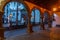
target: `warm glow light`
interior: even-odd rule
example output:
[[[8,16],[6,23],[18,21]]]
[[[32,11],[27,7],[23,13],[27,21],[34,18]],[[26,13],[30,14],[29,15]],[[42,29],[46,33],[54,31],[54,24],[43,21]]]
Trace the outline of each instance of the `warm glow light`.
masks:
[[[59,7],[60,9],[60,6]]]
[[[43,9],[42,7],[41,10]]]
[[[43,10],[46,11],[46,9]]]
[[[56,11],[57,9],[58,8],[53,8],[53,11]]]

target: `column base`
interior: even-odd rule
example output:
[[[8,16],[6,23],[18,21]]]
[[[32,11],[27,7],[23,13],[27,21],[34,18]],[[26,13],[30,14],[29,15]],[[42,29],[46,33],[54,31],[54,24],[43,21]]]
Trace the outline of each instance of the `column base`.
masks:
[[[35,32],[32,30],[28,30],[28,34],[29,33]]]
[[[0,28],[0,40],[4,40],[4,28]]]

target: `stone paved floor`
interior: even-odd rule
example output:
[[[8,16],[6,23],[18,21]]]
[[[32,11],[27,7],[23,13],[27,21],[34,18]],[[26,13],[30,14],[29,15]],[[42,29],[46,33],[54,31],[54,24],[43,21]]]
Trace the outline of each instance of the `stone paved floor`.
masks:
[[[53,27],[55,28],[51,28],[50,31],[50,40],[60,40],[60,27]]]
[[[49,32],[42,30],[39,32],[34,32],[30,34],[27,34],[19,36],[12,37],[5,39],[8,40],[50,40],[50,39],[49,35],[50,37]]]
[[[50,35],[49,32],[51,31],[47,30],[41,30],[39,26],[35,26],[37,27],[33,27],[33,30],[34,32],[30,34],[28,33],[27,32],[27,28],[24,29],[20,29],[11,31],[5,32],[5,34],[6,40],[49,40],[50,39],[49,36]]]
[[[38,25],[37,27],[33,27],[34,32],[30,34],[28,33],[27,32],[27,28],[21,30],[21,29],[11,31],[5,32],[5,34],[6,40],[60,40],[60,27],[53,27],[49,29],[44,30],[40,30],[40,27]]]
[[[34,32],[30,34],[27,33],[23,35],[20,35],[12,37],[7,38],[6,40],[60,40],[60,28],[58,27],[53,27],[55,28],[50,28],[50,30],[41,30],[37,32]]]
[[[4,38],[14,37],[15,36],[27,34],[27,28],[22,28],[24,29],[18,29],[9,31],[5,31],[4,36],[6,37]],[[33,27],[33,31],[36,32],[38,32],[40,30],[40,26],[35,26],[37,27]]]

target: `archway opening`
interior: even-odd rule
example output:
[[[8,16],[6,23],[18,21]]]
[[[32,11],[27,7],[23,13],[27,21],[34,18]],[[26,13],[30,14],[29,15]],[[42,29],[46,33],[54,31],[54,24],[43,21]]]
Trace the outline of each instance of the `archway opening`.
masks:
[[[40,11],[36,8],[35,7],[32,11],[31,16],[31,24],[33,28],[34,31],[38,31],[40,26],[41,20],[41,18]],[[39,27],[38,28],[38,26],[39,26]]]
[[[15,1],[9,2],[8,4],[6,4],[5,8],[4,8],[4,14],[2,18],[3,19],[3,26],[5,28],[5,30],[13,30],[8,32],[5,32],[5,37],[7,37],[8,38],[8,35],[10,37],[14,36],[14,35],[20,35],[20,34],[23,34],[26,33],[27,29],[22,29],[22,28],[26,28],[27,27],[27,23],[28,23],[28,11],[25,5],[23,3],[17,2]],[[17,30],[18,28],[19,30]],[[21,31],[19,31],[20,29]],[[16,30],[15,29],[16,29]],[[22,30],[21,30],[22,29]],[[10,32],[11,32],[11,33]],[[12,35],[11,35],[12,34]],[[10,35],[10,36],[9,35]]]
[[[45,29],[49,28],[48,27],[49,17],[49,13],[45,11],[44,13],[44,17],[43,20]]]

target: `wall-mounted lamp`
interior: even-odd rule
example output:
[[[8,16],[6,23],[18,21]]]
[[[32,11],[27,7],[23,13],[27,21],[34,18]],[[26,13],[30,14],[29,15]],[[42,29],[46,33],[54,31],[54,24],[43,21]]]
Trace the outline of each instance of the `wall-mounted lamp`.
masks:
[[[57,8],[53,8],[53,11],[57,11]]]

